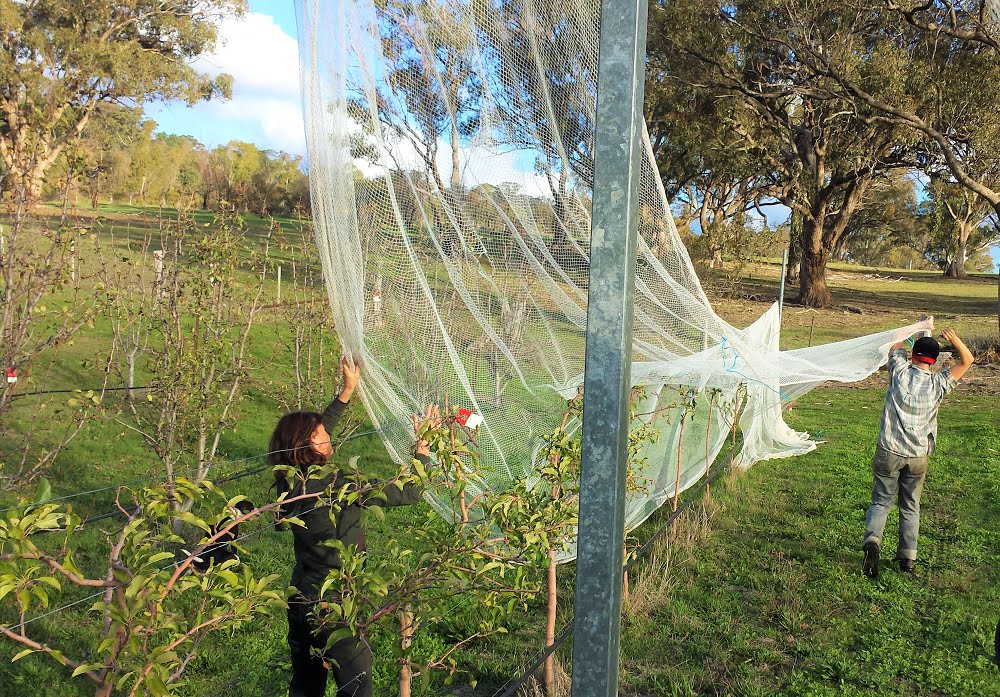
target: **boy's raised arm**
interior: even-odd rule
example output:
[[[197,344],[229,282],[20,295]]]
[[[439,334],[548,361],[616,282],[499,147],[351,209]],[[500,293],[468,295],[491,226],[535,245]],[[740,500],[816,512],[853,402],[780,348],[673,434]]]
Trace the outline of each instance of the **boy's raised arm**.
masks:
[[[974,363],[974,358],[971,352],[953,329],[949,328],[943,331],[942,336],[951,343],[958,352],[959,356],[959,363],[950,368],[952,378],[957,381],[960,380]]]

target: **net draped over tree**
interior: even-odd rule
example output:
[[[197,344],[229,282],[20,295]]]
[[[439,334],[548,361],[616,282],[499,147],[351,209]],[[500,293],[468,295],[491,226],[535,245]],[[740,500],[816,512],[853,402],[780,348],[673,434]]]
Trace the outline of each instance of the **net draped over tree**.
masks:
[[[583,385],[595,128],[599,2],[595,0],[366,0],[326,2],[299,0],[297,6],[315,231],[335,321],[345,351],[360,352],[366,364],[361,399],[392,457],[408,463],[414,435],[409,415],[430,401],[443,401],[483,418],[475,436],[484,472],[475,473],[471,490],[501,490],[517,482],[533,482],[544,455],[544,437],[560,426],[567,402]],[[921,324],[812,349],[778,351],[779,314],[776,305],[749,328],[733,327],[714,312],[674,225],[646,132],[643,128],[632,374],[633,384],[644,389],[635,422],[652,422],[660,436],[643,444],[628,502],[626,526],[635,527],[669,498],[697,482],[721,450],[737,417],[743,434],[741,463],[808,452],[816,445],[782,421],[782,405],[823,382],[863,380],[886,361],[888,346],[925,327]],[[428,498],[444,516],[451,510],[432,492]]]

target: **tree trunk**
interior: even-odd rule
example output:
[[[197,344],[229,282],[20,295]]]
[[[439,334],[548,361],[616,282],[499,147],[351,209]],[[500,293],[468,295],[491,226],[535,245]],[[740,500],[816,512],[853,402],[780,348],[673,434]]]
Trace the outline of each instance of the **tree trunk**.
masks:
[[[412,613],[405,609],[400,612],[401,644],[404,654],[399,676],[399,691],[400,697],[411,697],[412,670],[410,662],[406,653],[412,644],[413,634],[413,618]]]
[[[1000,335],[1000,264],[998,264],[998,276],[997,281],[998,281],[997,304],[997,313],[998,331],[998,335]]]
[[[802,217],[799,212],[792,210],[789,223],[790,227],[790,235],[788,251],[788,261],[785,280],[786,284],[793,285],[799,283],[801,265],[802,221]]]
[[[552,646],[555,640],[557,597],[556,583],[557,579],[556,568],[556,553],[554,549],[548,549],[549,560],[548,575],[548,600],[546,630],[546,648]],[[551,697],[555,696],[555,656],[553,651],[546,659],[544,666],[544,682],[545,694]]]
[[[451,144],[451,158],[452,162],[451,183],[452,189],[457,192],[461,184],[461,178],[459,158],[460,143],[458,137],[458,125],[454,118],[452,123]]]
[[[826,308],[833,306],[833,300],[826,283],[825,274],[828,257],[828,252],[822,249],[817,252],[802,255],[799,303],[807,307],[818,308]]]
[[[824,235],[827,217],[823,212],[815,211],[811,218],[802,221],[801,251],[799,287],[800,291],[798,302],[808,307],[823,308],[832,306],[833,300],[826,284],[825,274],[830,252],[825,243]]]
[[[137,355],[138,349],[134,348],[126,354],[127,366],[127,385],[129,398],[132,398],[132,391],[135,386],[135,372],[137,360]]]
[[[722,268],[723,264],[722,253],[721,248],[716,248],[712,250],[712,257],[709,266],[710,269],[717,269]]]
[[[945,274],[948,278],[958,278],[963,279],[968,277],[966,269],[968,239],[971,232],[971,221],[959,221],[959,229],[957,243],[957,253],[956,257],[948,267]]]
[[[28,209],[32,209],[41,197],[41,179],[33,177],[32,172],[24,169],[15,164],[9,168],[6,174],[2,179],[4,185],[0,192],[10,192],[13,200],[23,199]]]
[[[567,240],[568,212],[566,204],[567,187],[567,175],[565,171],[561,171],[559,177],[558,188],[552,186],[552,180],[549,176],[549,187],[554,199],[553,214],[554,218],[553,223],[553,236],[552,249],[557,250],[562,247],[567,245]]]

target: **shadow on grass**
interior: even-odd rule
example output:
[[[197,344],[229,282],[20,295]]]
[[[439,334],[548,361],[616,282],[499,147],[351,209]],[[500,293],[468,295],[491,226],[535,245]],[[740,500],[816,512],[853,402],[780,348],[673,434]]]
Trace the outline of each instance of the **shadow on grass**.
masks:
[[[887,308],[897,311],[920,313],[936,307],[950,314],[995,317],[997,313],[997,299],[990,291],[998,285],[996,276],[974,275],[962,280],[946,278],[940,274],[914,271],[892,272],[887,278],[901,278],[898,282],[867,278],[868,272],[837,270],[834,277],[827,280],[836,307],[850,305],[871,311],[883,311]],[[780,285],[778,277],[756,276],[741,279],[732,286],[731,295],[767,302],[777,301]],[[787,285],[785,289],[785,301],[787,305],[798,305],[799,288],[795,285]],[[708,288],[720,285],[718,277],[707,273],[702,280]],[[854,278],[837,278],[847,275]]]

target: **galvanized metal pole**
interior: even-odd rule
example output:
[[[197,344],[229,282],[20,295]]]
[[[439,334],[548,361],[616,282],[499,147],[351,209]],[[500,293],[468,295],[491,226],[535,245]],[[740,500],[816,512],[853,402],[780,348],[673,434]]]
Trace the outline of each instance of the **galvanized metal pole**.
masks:
[[[629,396],[638,209],[647,12],[647,0],[602,0],[595,145],[595,164],[586,345],[580,513],[576,586],[572,697],[611,697],[618,694],[619,657]]]

